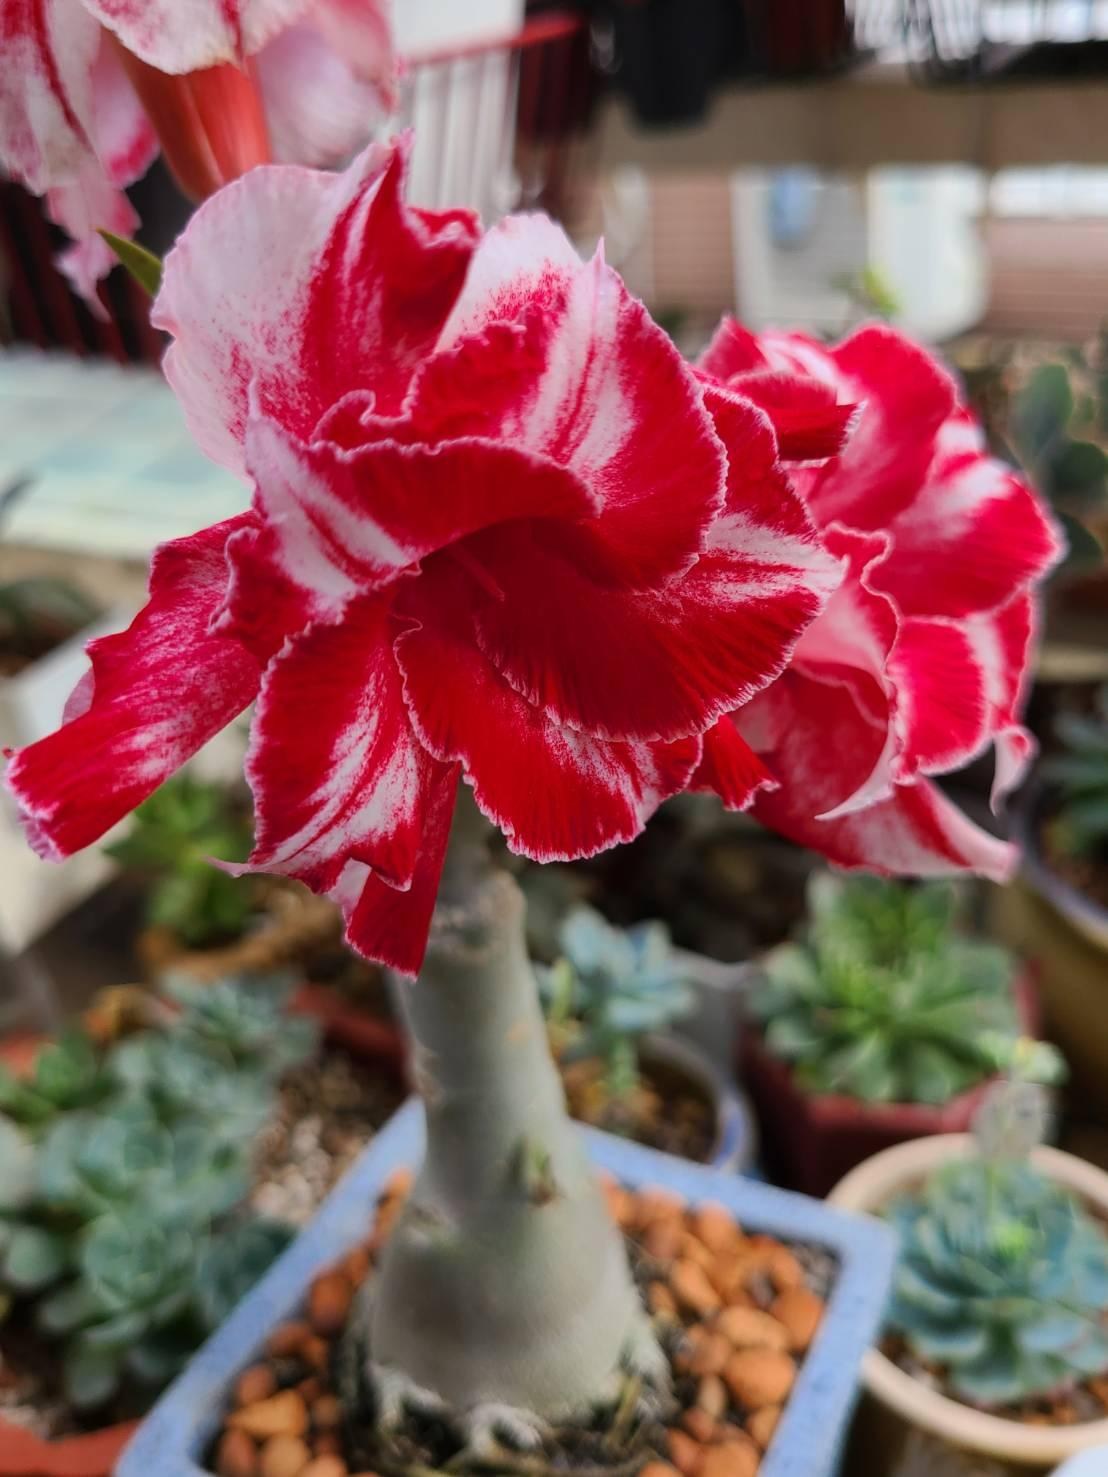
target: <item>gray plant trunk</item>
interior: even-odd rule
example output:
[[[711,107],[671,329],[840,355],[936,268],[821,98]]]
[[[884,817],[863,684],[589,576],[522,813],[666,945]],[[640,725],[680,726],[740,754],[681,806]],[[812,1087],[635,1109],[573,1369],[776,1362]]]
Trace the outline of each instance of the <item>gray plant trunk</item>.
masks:
[[[548,1420],[574,1416],[604,1396],[622,1357],[643,1338],[645,1323],[623,1246],[589,1165],[580,1133],[569,1119],[524,941],[524,900],[513,879],[492,864],[486,845],[488,828],[462,785],[425,964],[419,980],[403,989],[417,1081],[426,1109],[427,1153],[375,1279],[370,1328],[371,1358],[378,1372],[427,1392],[460,1413],[483,1407],[508,1407]]]

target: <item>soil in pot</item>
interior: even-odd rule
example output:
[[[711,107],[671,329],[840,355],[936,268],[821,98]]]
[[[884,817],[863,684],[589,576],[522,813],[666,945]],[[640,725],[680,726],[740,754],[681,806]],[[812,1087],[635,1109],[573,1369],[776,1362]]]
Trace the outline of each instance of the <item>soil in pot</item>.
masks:
[[[647,1058],[641,1063],[638,1084],[628,1092],[614,1096],[608,1089],[606,1064],[595,1057],[563,1064],[561,1071],[571,1116],[596,1128],[699,1163],[710,1162],[718,1133],[716,1105],[706,1089],[674,1064]]]
[[[1055,1391],[1048,1395],[1011,1404],[989,1407],[989,1413],[1003,1419],[1034,1426],[1070,1426],[1087,1422],[1104,1420],[1108,1415],[1108,1373],[1087,1378],[1073,1388]],[[947,1386],[946,1374],[942,1366],[917,1360],[899,1336],[888,1335],[881,1342],[881,1350],[890,1361],[926,1387],[937,1391],[950,1399],[958,1399]]]
[[[632,1381],[617,1406],[594,1423],[553,1432],[544,1449],[481,1462],[485,1472],[617,1472],[623,1477],[755,1477],[818,1325],[837,1269],[834,1259],[822,1249],[789,1245],[767,1236],[745,1234],[724,1208],[707,1204],[689,1210],[670,1192],[632,1192],[609,1182],[609,1204],[627,1237],[635,1274],[671,1367],[675,1400],[662,1419],[636,1415]],[[391,1477],[446,1467],[458,1454],[458,1441],[444,1420],[414,1417],[387,1448],[374,1440],[364,1413],[363,1361],[343,1338],[349,1318],[362,1319],[375,1264],[411,1179],[400,1173],[383,1196],[371,1239],[315,1280],[302,1316],[275,1329],[261,1361],[240,1373],[208,1455],[209,1470],[223,1477],[334,1477],[371,1472]]]
[[[298,1227],[306,1223],[380,1126],[397,1110],[404,1093],[387,1074],[370,1073],[364,1064],[340,1050],[325,1046],[318,1058],[290,1070],[281,1082],[273,1116],[257,1137],[254,1182],[247,1201],[259,1213]],[[9,1422],[50,1441],[116,1424],[142,1414],[149,1405],[149,1392],[127,1396],[89,1413],[76,1412],[63,1398],[58,1344],[41,1339],[21,1308],[0,1327],[0,1423]]]
[[[1064,849],[1060,843],[1052,816],[1046,815],[1039,820],[1038,839],[1042,854],[1049,868],[1071,887],[1108,912],[1108,865],[1098,857],[1076,855]]]

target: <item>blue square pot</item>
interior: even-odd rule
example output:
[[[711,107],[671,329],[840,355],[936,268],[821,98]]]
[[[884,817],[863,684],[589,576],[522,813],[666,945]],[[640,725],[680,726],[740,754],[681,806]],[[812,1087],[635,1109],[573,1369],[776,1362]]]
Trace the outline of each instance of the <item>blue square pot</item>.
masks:
[[[859,1362],[878,1332],[893,1271],[896,1247],[891,1230],[877,1221],[831,1209],[819,1201],[696,1165],[593,1130],[585,1130],[593,1162],[632,1187],[663,1186],[693,1201],[714,1200],[726,1206],[747,1229],[822,1247],[838,1256],[839,1271],[822,1324],[802,1366],[782,1420],[761,1467],[760,1477],[833,1477],[856,1394]],[[378,1196],[393,1170],[418,1163],[423,1152],[424,1130],[421,1105],[413,1098],[394,1117],[337,1185],[313,1220],[231,1315],[154,1407],[117,1465],[115,1477],[208,1477],[201,1456],[218,1427],[235,1376],[258,1357],[271,1330],[300,1311],[314,1277],[366,1237]]]

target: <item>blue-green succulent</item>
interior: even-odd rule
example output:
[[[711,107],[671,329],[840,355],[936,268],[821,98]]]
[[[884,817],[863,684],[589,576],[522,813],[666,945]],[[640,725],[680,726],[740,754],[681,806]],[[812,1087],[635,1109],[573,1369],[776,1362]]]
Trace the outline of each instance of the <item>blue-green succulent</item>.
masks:
[[[624,930],[612,926],[596,911],[584,905],[572,908],[560,928],[561,957],[552,967],[539,971],[548,1019],[555,1030],[568,1030],[567,1057],[598,1057],[605,1062],[609,1092],[617,1098],[633,1091],[638,1081],[638,1041],[644,1034],[659,1030],[690,1012],[695,999],[663,923],[647,921]]]
[[[887,1214],[900,1235],[901,1251],[888,1326],[904,1341],[913,1356],[940,1369],[946,1390],[960,1400],[984,1407],[1008,1406],[1047,1395],[1108,1371],[1108,1245],[1105,1227],[1070,1193],[1029,1161],[1017,1122],[1014,1144],[1005,1142],[1006,1084],[990,1106],[992,1143],[983,1142],[979,1154],[945,1165],[919,1189],[896,1200]]]
[[[102,1052],[77,1031],[42,1053],[30,1082],[0,1082],[0,1315],[18,1300],[31,1300],[40,1331],[62,1343],[66,1394],[76,1406],[99,1406],[128,1381],[157,1390],[219,1322],[288,1240],[287,1229],[244,1212],[254,1136],[273,1109],[278,1076],[314,1048],[314,1030],[284,1013],[286,986],[266,981],[225,981],[214,986],[180,985],[165,1027],[135,1035]]]

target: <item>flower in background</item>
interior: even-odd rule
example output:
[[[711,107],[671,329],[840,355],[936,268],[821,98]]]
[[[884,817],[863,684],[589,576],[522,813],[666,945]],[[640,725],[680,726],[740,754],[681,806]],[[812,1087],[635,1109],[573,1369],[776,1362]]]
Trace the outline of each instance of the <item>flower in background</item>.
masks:
[[[58,261],[76,289],[97,309],[96,285],[115,262],[110,250],[96,233],[101,227],[128,238],[140,223],[123,189],[144,175],[160,147],[186,193],[199,200],[255,164],[271,158],[319,166],[343,163],[363,144],[393,104],[394,63],[387,0],[0,0],[0,168],[45,200],[49,214],[76,242]]]
[[[725,319],[699,365],[709,400],[725,388],[753,399],[773,420],[783,457],[830,554],[846,562],[847,576],[821,616],[805,631],[786,675],[733,720],[779,782],[756,795],[756,818],[846,867],[929,876],[968,868],[1001,879],[1012,866],[1013,850],[975,825],[936,789],[931,777],[956,769],[995,747],[994,807],[1024,774],[1034,743],[1019,721],[1036,627],[1035,588],[1061,554],[1059,537],[1031,488],[1011,468],[986,454],[982,431],[958,398],[954,382],[925,351],[892,329],[868,326],[833,348],[799,335],[772,333],[756,336]]]
[[[354,947],[413,974],[422,960],[460,774],[514,851],[541,861],[587,856],[638,834],[659,802],[683,789],[703,761],[701,734],[770,683],[842,577],[781,471],[770,421],[748,401],[720,389],[708,410],[696,376],[599,254],[583,264],[560,229],[542,215],[509,217],[482,237],[472,213],[409,209],[402,202],[404,147],[372,146],[341,176],[280,167],[252,171],[201,207],[168,259],[152,322],[174,336],[164,366],[201,448],[253,485],[250,511],[157,552],[148,603],[127,632],[91,643],[92,672],[75,693],[63,728],[11,758],[7,776],[36,849],[55,860],[95,841],[256,698],[246,765],[258,824],[249,868],[292,876],[341,903]],[[745,804],[767,773],[732,726],[704,762],[732,804]]]

